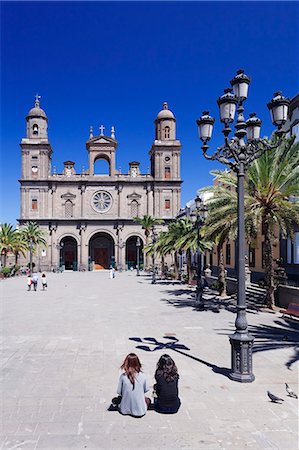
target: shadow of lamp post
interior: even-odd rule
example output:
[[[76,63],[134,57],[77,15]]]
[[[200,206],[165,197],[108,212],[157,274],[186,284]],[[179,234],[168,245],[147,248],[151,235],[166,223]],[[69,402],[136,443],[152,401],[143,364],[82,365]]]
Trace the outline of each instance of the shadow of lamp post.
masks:
[[[207,207],[203,203],[201,198],[197,196],[195,200],[195,211],[192,212],[190,216],[196,230],[197,234],[197,275],[196,296],[195,301],[197,309],[204,309],[203,292],[202,269],[202,255],[200,249],[200,231],[207,213]]]
[[[235,381],[244,382],[251,382],[255,379],[252,369],[252,355],[253,337],[249,334],[246,316],[245,269],[245,227],[244,194],[244,178],[247,167],[251,163],[266,151],[277,148],[280,144],[284,133],[283,126],[287,119],[289,100],[282,96],[281,92],[276,92],[273,99],[267,105],[271,113],[272,123],[277,127],[276,134],[279,138],[273,142],[260,138],[260,130],[262,122],[254,113],[250,114],[250,118],[245,122],[243,114],[244,109],[243,104],[247,98],[250,79],[241,68],[231,82],[232,88],[225,89],[224,93],[217,101],[220,111],[220,120],[224,125],[222,132],[224,136],[224,144],[211,155],[206,155],[209,147],[208,142],[211,138],[213,126],[215,119],[210,116],[208,111],[204,111],[197,123],[199,131],[199,136],[203,143],[202,148],[205,159],[220,161],[237,174],[238,218],[238,283],[236,328],[234,334],[230,336],[231,350],[231,367],[230,378]],[[231,131],[230,125],[234,120],[236,109],[238,114],[235,126],[236,130],[233,137],[229,139]]]
[[[138,276],[140,276],[140,250],[141,242],[140,237],[137,237],[136,243],[137,257],[137,266],[136,271],[137,269],[136,274]]]

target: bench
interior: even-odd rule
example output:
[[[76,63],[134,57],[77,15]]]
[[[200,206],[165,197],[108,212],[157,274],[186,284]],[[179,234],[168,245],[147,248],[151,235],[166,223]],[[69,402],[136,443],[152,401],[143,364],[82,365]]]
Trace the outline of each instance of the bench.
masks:
[[[292,316],[299,317],[299,304],[295,303],[290,303],[287,309],[280,310],[280,312],[284,315],[282,316],[287,315]]]

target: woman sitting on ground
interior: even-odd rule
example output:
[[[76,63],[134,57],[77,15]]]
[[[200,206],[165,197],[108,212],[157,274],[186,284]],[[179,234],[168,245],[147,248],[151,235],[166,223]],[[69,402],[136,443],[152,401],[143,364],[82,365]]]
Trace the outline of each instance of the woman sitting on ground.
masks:
[[[126,357],[121,367],[125,372],[120,376],[117,390],[117,394],[121,397],[119,405],[119,410],[121,414],[127,415],[131,415],[135,417],[141,417],[145,414],[150,403],[150,399],[145,397],[145,393],[149,390],[148,384],[145,375],[142,373],[140,360],[136,354],[130,352]]]
[[[178,382],[179,376],[177,368],[172,358],[168,354],[162,355],[157,364],[157,368],[155,374],[156,384],[154,385],[154,389],[156,393],[156,397],[154,403],[155,410],[160,413],[173,414],[177,412],[180,407],[181,403],[178,394]]]

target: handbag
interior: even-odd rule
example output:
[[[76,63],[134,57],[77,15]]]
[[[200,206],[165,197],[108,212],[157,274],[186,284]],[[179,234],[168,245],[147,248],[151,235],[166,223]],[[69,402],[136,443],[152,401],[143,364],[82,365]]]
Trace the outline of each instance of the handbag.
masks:
[[[122,397],[123,396],[118,396],[111,399],[113,400],[111,402],[113,406],[117,406],[121,403]]]

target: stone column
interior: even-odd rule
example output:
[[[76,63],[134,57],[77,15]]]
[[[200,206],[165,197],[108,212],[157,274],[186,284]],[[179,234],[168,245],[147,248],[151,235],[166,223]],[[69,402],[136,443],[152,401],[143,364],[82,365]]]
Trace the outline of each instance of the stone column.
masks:
[[[57,226],[57,224],[55,224],[49,223],[50,244],[50,270],[52,270],[55,265],[56,267],[56,263],[54,263],[54,249],[53,251],[54,245],[54,232],[56,236]]]
[[[52,211],[52,217],[55,217],[55,195],[57,187],[56,185],[52,185],[51,187],[52,201],[52,207],[51,205]]]
[[[80,223],[79,227],[80,243],[79,262],[79,264],[78,271],[87,270],[88,267],[87,266],[83,261],[84,261],[84,254],[83,256],[84,248],[84,234],[87,228],[87,224],[86,223],[84,224]]]
[[[118,184],[116,188],[118,193],[118,202],[117,213],[119,219],[121,216],[121,209],[122,197],[123,185]]]
[[[80,214],[82,219],[84,216],[84,198],[85,198],[84,194],[86,190],[86,185],[81,184],[83,185],[80,186],[81,198],[81,206],[80,211],[81,209]]]

